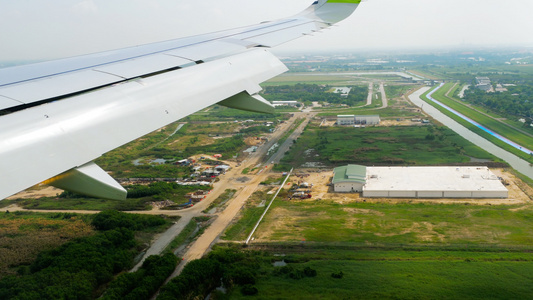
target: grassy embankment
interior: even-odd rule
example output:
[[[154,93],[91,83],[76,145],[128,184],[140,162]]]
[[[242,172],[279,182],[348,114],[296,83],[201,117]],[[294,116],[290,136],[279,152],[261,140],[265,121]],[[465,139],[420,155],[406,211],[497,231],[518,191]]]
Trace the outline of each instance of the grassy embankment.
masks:
[[[268,202],[273,196],[267,194],[267,191],[263,190],[258,190],[253,193],[244,206],[236,222],[232,223],[225,231],[221,239],[233,241],[240,241],[245,240],[250,233],[254,225],[255,225],[266,208],[266,204],[260,207],[262,201]],[[286,196],[286,192],[282,190],[274,202]]]
[[[499,134],[529,149],[533,149],[533,139],[510,126],[493,119],[457,101],[454,101],[444,95],[452,87],[452,83],[446,84],[432,95],[435,99],[452,108],[482,125]],[[532,163],[533,163],[533,157],[505,143],[466,121],[438,105],[427,99],[427,93],[422,95],[422,99],[438,109],[464,126],[502,148]]]

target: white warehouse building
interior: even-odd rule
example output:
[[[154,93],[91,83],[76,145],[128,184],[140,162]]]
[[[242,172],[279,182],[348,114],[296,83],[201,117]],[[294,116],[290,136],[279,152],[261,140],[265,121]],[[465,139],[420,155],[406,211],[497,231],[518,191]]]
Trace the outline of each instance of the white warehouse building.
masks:
[[[380,119],[379,115],[337,115],[337,125],[376,125],[380,123]]]
[[[299,104],[298,103],[297,101],[272,101],[272,105],[275,107],[282,106],[288,106],[295,107]]]
[[[364,185],[362,197],[375,197],[394,198],[398,197],[407,198],[508,198],[508,191],[497,176],[492,173],[487,167],[477,167],[367,167],[365,187]]]

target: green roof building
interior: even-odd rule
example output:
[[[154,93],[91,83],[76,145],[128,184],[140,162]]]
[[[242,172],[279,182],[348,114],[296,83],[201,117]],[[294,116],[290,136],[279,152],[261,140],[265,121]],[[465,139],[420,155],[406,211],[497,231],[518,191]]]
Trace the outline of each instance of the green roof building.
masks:
[[[334,187],[334,192],[361,192],[363,187],[366,182],[366,166],[358,165],[348,165],[335,168],[332,183]]]

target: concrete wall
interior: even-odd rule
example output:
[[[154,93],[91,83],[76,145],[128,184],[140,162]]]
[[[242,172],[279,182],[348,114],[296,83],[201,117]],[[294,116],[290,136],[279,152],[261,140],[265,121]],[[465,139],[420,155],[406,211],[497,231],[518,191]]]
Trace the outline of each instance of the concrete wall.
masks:
[[[417,194],[418,198],[442,198],[443,196],[443,191],[418,191]]]
[[[508,198],[508,192],[506,191],[473,191],[472,194],[472,198]]]
[[[364,190],[362,196],[365,197],[389,197],[389,192],[387,191],[380,191],[374,190],[376,191],[370,191]]]
[[[364,190],[362,196],[365,197],[378,197],[401,198],[508,198],[508,191],[385,191],[371,190],[373,191]]]
[[[417,194],[417,192],[415,191],[389,191],[389,197],[396,198],[416,198]]]
[[[334,191],[337,192],[352,192],[352,188],[354,192],[361,192],[363,184],[354,182],[354,183],[347,182],[344,182],[340,183],[334,184]]]
[[[472,192],[470,191],[444,191],[444,193],[443,197],[446,198],[471,198],[472,196]]]

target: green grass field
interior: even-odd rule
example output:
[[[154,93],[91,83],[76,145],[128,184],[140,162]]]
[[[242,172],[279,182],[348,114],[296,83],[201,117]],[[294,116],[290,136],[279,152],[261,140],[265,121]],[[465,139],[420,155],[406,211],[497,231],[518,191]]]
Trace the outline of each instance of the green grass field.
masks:
[[[462,247],[476,245],[485,247],[518,246],[533,245],[533,207],[516,210],[517,206],[500,205],[496,206],[480,205],[418,203],[419,204],[399,203],[401,204],[350,202],[342,203],[326,200],[319,201],[275,201],[258,230],[257,239],[270,242],[283,241],[295,242],[304,240],[308,242],[319,243],[365,245],[432,245],[449,246],[458,245]]]
[[[226,229],[222,238],[226,240],[237,241],[245,240],[251,231],[253,227],[257,222],[264,211],[266,207],[265,206],[259,207],[258,206],[263,200],[267,200],[266,192],[262,191],[255,191],[252,195],[247,201],[245,205],[242,210],[237,222],[233,223]]]
[[[276,200],[256,233],[256,240],[251,245],[252,250],[258,250],[265,263],[260,266],[254,286],[259,290],[256,299],[529,299],[533,288],[533,208],[529,205],[482,205],[411,203],[378,203],[318,201],[284,201]],[[282,260],[286,261],[290,270],[303,270],[306,266],[316,270],[318,276],[295,279],[285,274],[280,274],[280,267],[275,267],[270,263]],[[243,299],[239,289],[233,289],[229,299]],[[331,273],[343,272],[343,278],[332,278]]]
[[[284,164],[290,164],[297,167],[308,161],[322,162],[327,165],[337,165],[343,163],[350,163],[386,165],[426,165],[445,164],[461,162],[469,162],[471,157],[483,159],[496,160],[496,158],[461,137],[445,127],[423,126],[393,127],[368,127],[364,128],[342,127],[318,127],[309,125],[280,162]]]
[[[529,261],[519,261],[523,258],[528,258],[528,254],[524,253],[507,258],[505,254],[498,258],[486,258],[475,253],[473,258],[468,257],[457,261],[451,253],[439,253],[434,257],[423,260],[397,260],[393,257],[378,260],[363,258],[359,260],[351,260],[335,259],[336,254],[331,254],[325,259],[312,259],[303,263],[289,263],[291,267],[299,269],[309,267],[317,271],[317,276],[294,279],[281,275],[273,275],[275,267],[263,265],[262,272],[255,285],[259,292],[254,298],[261,299],[526,299],[531,297],[533,275],[533,263]],[[235,291],[230,298],[239,299],[248,298]],[[339,279],[333,278],[330,274],[342,272],[344,276]],[[410,253],[394,252],[404,257]],[[443,258],[443,254],[447,255],[451,254],[451,258]],[[419,255],[415,251],[412,255]]]

